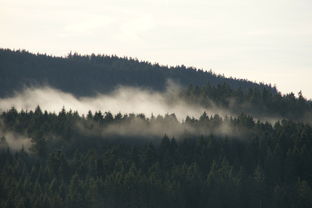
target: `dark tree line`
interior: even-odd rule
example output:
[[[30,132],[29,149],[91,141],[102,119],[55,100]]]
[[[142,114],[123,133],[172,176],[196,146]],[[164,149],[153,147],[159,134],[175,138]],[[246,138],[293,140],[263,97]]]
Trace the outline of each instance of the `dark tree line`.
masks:
[[[0,49],[0,97],[11,96],[13,92],[28,86],[35,86],[48,85],[72,93],[77,96],[90,96],[94,93],[103,92],[107,92],[119,85],[125,85],[143,87],[158,90],[164,90],[168,79],[173,80],[180,84],[184,87],[180,95],[188,102],[199,104],[205,107],[211,107],[211,100],[216,106],[228,109],[234,113],[238,114],[242,112],[258,117],[271,117],[292,119],[298,121],[312,122],[312,101],[304,98],[300,91],[296,97],[293,93],[283,95],[270,85],[259,84],[244,80],[228,78],[208,72],[193,68],[188,68],[184,66],[170,67],[153,64],[126,57],[122,58],[116,56],[94,55],[82,55],[70,53],[66,58],[60,57],[54,57],[41,54],[32,54],[26,51],[14,51],[7,49]]]
[[[102,55],[80,55],[76,53],[71,53],[66,57],[55,57],[42,54],[33,54],[23,50],[14,51],[7,49],[0,49],[0,97],[6,96],[10,96],[13,91],[17,91],[26,86],[35,86],[48,85],[61,90],[72,93],[77,96],[89,96],[98,92],[106,92],[112,90],[118,85],[125,85],[142,87],[160,91],[165,89],[167,80],[173,80],[183,86],[187,86],[191,84],[198,85],[204,85],[208,83],[214,85],[226,82],[230,87],[237,88],[264,87],[276,93],[276,89],[270,86],[262,84],[258,84],[245,80],[240,80],[232,78],[226,78],[223,76],[190,67],[181,66],[169,67],[138,60],[133,58]]]
[[[311,123],[312,121],[312,101],[303,97],[302,92],[299,92],[297,97],[292,93],[284,95],[280,93],[273,92],[269,89],[265,87],[261,87],[245,89],[237,88],[238,89],[231,88],[226,82],[221,84],[215,85],[208,84],[201,86],[190,85],[187,89],[182,91],[181,95],[187,102],[196,103],[208,108],[215,106],[229,110],[233,113],[238,114],[242,112],[261,118],[284,118]]]
[[[43,112],[39,107],[34,111],[18,112],[14,108],[0,115],[3,132],[15,132],[32,138],[32,148],[13,151],[8,148],[6,138],[1,138],[0,165],[0,207],[145,207],[275,207],[312,207],[312,129],[310,125],[289,120],[282,120],[273,124],[256,121],[250,116],[243,114],[237,117],[222,118],[218,115],[210,116],[204,113],[199,119],[189,118],[182,122],[176,121],[175,115],[170,115],[147,118],[143,115],[126,115],[97,112],[82,116],[75,112],[62,110],[59,114]],[[187,125],[198,130],[205,129],[215,133],[199,135],[191,132],[175,137],[169,137],[160,132],[158,137],[149,138],[145,136],[125,136],[104,135],[96,131],[112,124],[124,124],[137,119],[149,125],[158,122],[180,126]],[[213,131],[226,124],[232,126],[231,131],[223,135]],[[77,123],[81,124],[95,134],[86,134],[77,127]]]

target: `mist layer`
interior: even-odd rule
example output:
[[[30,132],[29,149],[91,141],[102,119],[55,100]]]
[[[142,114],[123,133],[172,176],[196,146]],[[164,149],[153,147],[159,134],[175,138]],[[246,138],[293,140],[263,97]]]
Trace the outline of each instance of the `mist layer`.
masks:
[[[180,87],[172,83],[169,83],[165,92],[158,92],[146,89],[131,87],[126,87],[122,86],[107,94],[98,94],[93,97],[76,97],[71,94],[47,86],[34,88],[28,88],[16,93],[10,97],[0,99],[0,110],[5,111],[13,107],[15,107],[18,111],[25,110],[29,111],[35,109],[38,105],[43,110],[50,112],[59,112],[63,107],[67,110],[77,111],[80,114],[86,115],[89,111],[93,112],[100,111],[105,112],[110,111],[113,115],[118,113],[125,114],[133,113],[136,114],[145,114],[146,116],[172,114],[174,113],[179,120],[185,119],[186,116],[194,117],[198,117],[205,111],[212,114],[224,114],[224,111],[216,108],[214,109],[206,109],[196,104],[191,104],[179,98]]]

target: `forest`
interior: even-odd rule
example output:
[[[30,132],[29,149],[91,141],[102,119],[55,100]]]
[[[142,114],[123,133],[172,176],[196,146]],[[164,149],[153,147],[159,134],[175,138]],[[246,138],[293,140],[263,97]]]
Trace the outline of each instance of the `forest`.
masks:
[[[8,96],[13,92],[21,89],[26,86],[36,86],[47,85],[73,94],[77,96],[88,96],[96,94],[98,92],[106,92],[110,91],[119,85],[136,86],[147,88],[160,91],[165,90],[166,82],[169,78],[185,87],[191,84],[201,86],[209,83],[212,85],[226,83],[233,88],[244,88],[264,87],[274,92],[276,89],[272,86],[261,83],[256,83],[246,80],[230,78],[215,74],[211,71],[209,72],[192,67],[180,66],[163,66],[156,63],[153,64],[146,61],[139,61],[138,59],[126,57],[120,57],[113,55],[82,55],[75,53],[69,53],[67,57],[56,57],[43,54],[33,54],[24,50],[20,50],[0,49],[0,97]]]
[[[56,57],[40,54],[32,54],[26,51],[14,51],[7,49],[0,49],[0,207],[37,208],[67,207],[150,208],[174,207],[253,208],[312,208],[312,101],[305,98],[302,92],[283,94],[270,85],[231,78],[182,66],[172,67],[162,66],[125,57],[97,55],[88,55],[84,56],[70,53],[67,57]],[[58,99],[65,104],[58,111],[45,109]],[[154,104],[168,113],[157,113],[152,107],[150,112],[146,106]],[[175,81],[178,87],[166,89],[167,79]],[[102,103],[114,100],[103,109],[93,107],[98,103]],[[109,106],[113,107],[119,102],[123,104],[119,110],[112,112]],[[115,87],[120,86],[132,86],[110,94]],[[77,108],[88,109],[85,114]],[[40,90],[30,86],[39,86]],[[134,109],[143,111],[134,113]],[[40,87],[44,85],[52,88]],[[19,91],[25,89],[24,94]]]
[[[198,119],[188,118],[181,122],[177,120],[174,114],[147,118],[143,115],[126,115],[97,112],[82,116],[75,112],[62,110],[59,114],[44,112],[38,106],[35,111],[17,112],[14,108],[1,114],[2,128],[1,148],[0,207],[7,207],[308,207],[312,206],[312,153],[312,129],[310,125],[289,120],[282,120],[272,124],[265,122],[256,121],[250,116],[242,114],[237,117],[229,117],[223,118],[217,115],[209,116],[205,113]],[[160,131],[158,135],[151,130],[155,126],[161,129],[183,129],[183,134],[173,134],[169,136]],[[23,137],[30,139],[17,149],[17,143]],[[128,130],[121,134],[119,130],[129,126]],[[133,122],[139,130],[131,130]],[[117,130],[102,131],[115,126]]]
[[[234,89],[225,83],[214,86],[208,84],[201,86],[195,86],[191,85],[180,93],[182,97],[189,102],[193,103],[197,103],[208,108],[213,106],[218,106],[218,108],[228,109],[232,113],[240,114],[242,112],[253,116],[257,118],[265,118],[274,117],[280,119],[284,118],[292,120],[307,122],[311,124],[312,119],[312,100],[306,99],[300,90],[297,96],[293,93],[283,95],[279,92],[273,92],[265,87],[257,87],[243,90],[242,88]]]

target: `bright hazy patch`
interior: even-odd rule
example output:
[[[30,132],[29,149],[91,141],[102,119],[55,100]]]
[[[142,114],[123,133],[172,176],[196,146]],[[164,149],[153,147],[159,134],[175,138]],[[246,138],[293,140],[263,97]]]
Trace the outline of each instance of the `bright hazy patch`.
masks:
[[[190,105],[178,98],[179,87],[172,84],[170,84],[165,92],[163,93],[131,87],[120,87],[111,93],[107,94],[99,94],[93,97],[80,97],[78,98],[69,93],[63,92],[59,90],[48,87],[32,88],[28,88],[8,98],[0,98],[0,110],[7,110],[14,106],[18,110],[34,110],[39,105],[44,110],[51,112],[59,112],[64,106],[66,110],[73,110],[85,115],[86,115],[90,109],[92,112],[99,111],[105,112],[109,111],[114,114],[120,113],[125,114],[133,113],[138,114],[142,113],[148,116],[152,115],[162,115],[175,113],[178,119],[181,120],[188,116],[198,117],[205,111],[209,113],[209,111],[197,105]],[[214,108],[212,114],[218,113],[223,114],[220,110]]]

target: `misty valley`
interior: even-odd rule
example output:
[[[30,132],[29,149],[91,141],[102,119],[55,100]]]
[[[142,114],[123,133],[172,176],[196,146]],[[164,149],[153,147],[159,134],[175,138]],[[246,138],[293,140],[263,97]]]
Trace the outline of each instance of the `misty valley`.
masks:
[[[312,101],[305,98],[302,92],[283,94],[270,85],[231,78],[200,70],[183,66],[169,67],[117,56],[68,54],[68,57],[54,57],[41,54],[32,54],[26,51],[14,51],[7,49],[0,49],[0,207],[7,208],[11,207],[28,208],[68,207],[149,208],[178,207],[249,208],[298,208],[312,208]]]

